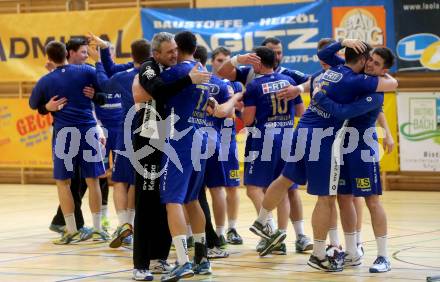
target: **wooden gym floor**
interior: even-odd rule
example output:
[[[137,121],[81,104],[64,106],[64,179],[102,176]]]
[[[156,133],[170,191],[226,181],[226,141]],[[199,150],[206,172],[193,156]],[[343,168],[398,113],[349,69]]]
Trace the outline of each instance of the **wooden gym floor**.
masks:
[[[392,265],[392,271],[384,274],[369,274],[368,268],[376,257],[376,247],[367,208],[364,213],[364,228],[363,232],[364,248],[366,252],[362,266],[355,269],[347,269],[340,273],[328,274],[314,270],[306,265],[309,254],[294,254],[293,249],[294,236],[292,226],[289,225],[287,242],[288,246],[288,255],[259,258],[254,249],[258,239],[247,230],[255,217],[255,211],[245,194],[245,190],[241,188],[241,200],[238,230],[246,242],[241,246],[229,246],[230,258],[213,261],[214,274],[210,276],[200,276],[184,281],[368,281],[426,281],[426,276],[440,276],[440,192],[408,192],[386,191],[383,199],[389,222],[389,253]],[[131,251],[127,249],[112,250],[107,245],[84,242],[76,245],[58,246],[50,242],[58,236],[47,228],[57,205],[56,187],[47,185],[0,185],[0,281],[131,281]],[[314,202],[313,198],[301,191],[303,201],[307,235],[311,235],[310,217]],[[109,212],[113,229],[117,221],[112,205]],[[91,225],[90,213],[85,203],[84,212],[87,224]],[[175,256],[172,252],[169,260],[174,261]],[[343,240],[341,230],[339,237]]]

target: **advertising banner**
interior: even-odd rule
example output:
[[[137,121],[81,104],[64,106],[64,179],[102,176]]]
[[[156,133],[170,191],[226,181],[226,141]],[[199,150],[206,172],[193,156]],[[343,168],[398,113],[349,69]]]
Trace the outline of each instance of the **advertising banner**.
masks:
[[[436,92],[426,93],[408,93],[398,93],[398,111],[400,158],[400,166],[402,171],[440,171],[440,93]]]
[[[30,109],[28,103],[28,99],[0,99],[0,152],[0,167],[17,167],[48,168],[52,167],[52,152],[51,148],[52,128],[52,115],[41,116],[35,111]]]
[[[320,69],[316,53],[317,44],[320,39],[326,37],[335,37],[339,39],[349,38],[358,38],[374,45],[380,45],[385,44],[394,49],[393,16],[392,1],[348,1],[344,0],[336,1],[329,1],[319,0],[312,3],[296,3],[280,5],[275,5],[223,8],[175,9],[142,9],[141,16],[144,38],[151,39],[155,33],[163,31],[174,33],[184,30],[189,30],[195,33],[198,39],[198,43],[206,47],[209,53],[219,46],[225,46],[235,54],[240,54],[251,52],[254,47],[259,46],[266,37],[277,37],[282,41],[284,56],[282,63],[284,67],[301,71],[305,73],[313,73]]]
[[[52,40],[56,40],[66,42],[72,37],[85,36],[89,31],[112,42],[115,46],[116,62],[127,62],[130,58],[130,45],[132,41],[141,37],[140,15],[138,9],[114,9],[112,10],[69,12],[16,14],[0,15],[1,32],[0,37],[0,81],[12,82],[17,81],[36,81],[48,71],[44,68],[46,60],[44,50],[44,46]]]
[[[394,4],[395,11],[396,39],[396,51],[398,59],[398,71],[440,71],[440,31],[438,27],[440,15],[440,1],[396,0]]]

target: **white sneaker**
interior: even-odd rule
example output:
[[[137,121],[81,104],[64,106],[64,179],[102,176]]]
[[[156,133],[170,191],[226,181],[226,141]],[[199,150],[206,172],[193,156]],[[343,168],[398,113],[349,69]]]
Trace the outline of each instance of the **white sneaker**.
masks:
[[[155,278],[154,277],[149,270],[139,269],[134,269],[133,272],[133,280],[140,281],[151,281]]]
[[[229,253],[217,247],[214,247],[209,249],[208,248],[207,257],[210,259],[222,258],[226,258],[229,257]]]
[[[362,264],[361,256],[358,255],[358,254],[355,256],[350,255],[352,254],[346,254],[344,260],[344,266],[347,267],[354,267],[358,266]]]
[[[361,259],[364,255],[364,249],[362,243],[358,243],[360,244],[357,244],[357,247],[358,255],[360,255]]]
[[[157,260],[150,266],[151,272],[154,274],[168,274],[174,267],[175,266],[170,264],[165,260]]]
[[[369,268],[369,272],[372,273],[378,273],[387,272],[391,270],[390,262],[387,258],[382,256],[378,256],[371,267]]]

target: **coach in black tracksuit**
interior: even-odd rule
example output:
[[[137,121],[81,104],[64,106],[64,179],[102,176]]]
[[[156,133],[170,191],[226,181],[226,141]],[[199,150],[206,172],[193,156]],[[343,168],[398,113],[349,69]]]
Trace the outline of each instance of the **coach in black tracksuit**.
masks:
[[[140,270],[149,270],[150,261],[155,259],[166,260],[169,254],[171,243],[171,237],[168,226],[166,209],[165,205],[160,203],[160,195],[159,190],[160,182],[160,178],[153,179],[140,175],[137,171],[135,185],[135,211],[133,256],[134,268]],[[194,78],[194,84],[202,77],[195,74],[202,74],[194,69],[190,74],[170,84],[165,84],[160,77],[160,73],[166,66],[158,63],[153,57],[142,65],[139,74],[139,78],[135,80],[133,90],[135,98],[135,102],[145,102],[136,98],[136,87],[141,87],[147,92],[146,95],[150,95],[154,100],[147,103],[147,108],[142,109],[138,116],[140,117],[137,124],[137,128],[146,128],[144,123],[149,120],[164,120],[167,118],[165,114],[165,103],[168,98],[179,93],[184,88],[192,84]],[[146,172],[150,173],[154,172],[158,173],[161,169],[161,162],[163,154],[161,150],[154,150],[154,152],[139,161]],[[136,151],[145,146],[150,144],[153,138],[145,137],[142,130],[134,136],[134,149]],[[160,48],[161,42],[157,43],[153,37],[152,47],[154,53],[155,48]],[[209,80],[209,75],[205,74],[206,80]],[[165,134],[161,130],[159,127],[159,134]],[[152,113],[151,108],[155,109],[156,113]],[[165,140],[163,135],[159,140]],[[163,53],[167,50],[161,50]],[[162,58],[158,57],[158,61]]]

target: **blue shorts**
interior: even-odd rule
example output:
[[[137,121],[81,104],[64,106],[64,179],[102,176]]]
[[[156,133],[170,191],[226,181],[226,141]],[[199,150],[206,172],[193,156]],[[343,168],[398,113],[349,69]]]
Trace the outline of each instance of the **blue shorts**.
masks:
[[[179,158],[182,168],[182,172],[164,153],[162,160],[162,167],[164,167],[164,173],[160,179],[160,194],[161,202],[165,204],[170,203],[186,204],[198,199],[198,195],[204,184],[204,178],[206,166],[206,160],[200,160],[201,168],[200,166],[200,171],[196,171],[191,160],[191,156],[186,152],[178,152]]]
[[[232,140],[229,147],[228,154],[220,158],[221,154],[223,151],[220,144],[217,145],[214,155],[208,158],[206,165],[206,171],[205,180],[207,188],[222,187],[228,187],[232,188],[240,186],[239,166],[237,152],[237,145],[235,140]],[[225,161],[220,161],[219,159],[225,159]]]
[[[335,136],[327,136],[322,139],[319,147],[315,145],[311,154],[313,130],[312,128],[295,130],[292,140],[292,152],[295,152],[295,150],[304,152],[304,156],[297,161],[293,162],[288,162],[283,170],[282,175],[296,183],[303,185],[307,183],[307,192],[312,195],[323,196],[336,195],[339,180],[340,168],[332,154],[332,147],[334,142]],[[308,130],[306,134],[304,134],[304,130]],[[303,131],[300,135],[299,130]]]
[[[109,127],[111,126],[108,126],[104,127],[107,131],[106,150],[105,154],[104,163],[106,170],[109,169],[109,157],[110,151],[112,151],[113,163],[115,160],[115,150],[117,150],[121,149],[119,145],[119,138],[123,138],[123,132],[121,127],[119,126]]]
[[[286,163],[282,158],[281,153],[282,146],[281,145],[281,140],[275,139],[272,147],[272,151],[269,159],[262,159],[263,145],[264,141],[263,137],[258,139],[253,139],[251,147],[252,151],[258,152],[258,156],[254,161],[250,162],[244,173],[244,184],[249,185],[266,188],[277,178],[280,176]],[[289,189],[297,189],[298,185],[296,183]]]
[[[78,135],[72,140],[72,133],[62,134],[60,132],[67,132],[67,128],[54,129],[52,143],[52,156],[54,165],[53,172],[54,179],[61,180],[71,179],[74,175],[74,167],[80,166],[81,170],[81,175],[85,178],[97,178],[105,173],[105,168],[103,162],[103,158],[104,150],[103,146],[99,141],[96,126],[85,126],[83,127],[76,127],[75,131]],[[93,138],[87,142],[86,139],[86,133],[91,130]],[[70,152],[78,152],[71,157],[70,158]]]
[[[382,190],[380,176],[379,161],[367,162],[363,161],[361,157],[361,150],[370,150],[370,156],[374,156],[374,150],[369,147],[362,141],[360,141],[357,149],[351,153],[344,156],[344,164],[341,168],[341,175],[338,190],[338,194],[351,194],[357,197],[367,197],[373,195],[382,195]]]
[[[135,183],[135,171],[132,164],[131,165],[130,159],[120,154],[116,153],[115,156],[112,174],[112,181],[114,182],[118,182],[127,183],[130,185],[134,185]]]

